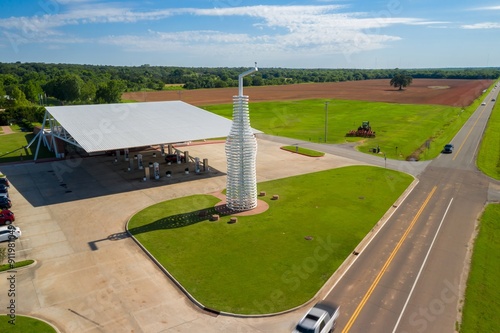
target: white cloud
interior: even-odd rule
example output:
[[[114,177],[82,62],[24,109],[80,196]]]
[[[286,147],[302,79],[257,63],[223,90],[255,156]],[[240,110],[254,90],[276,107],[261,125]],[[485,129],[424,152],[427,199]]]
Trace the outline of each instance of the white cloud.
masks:
[[[336,25],[360,29],[366,29],[383,27],[395,24],[412,24],[422,20],[411,18],[381,17],[366,18],[367,14],[359,13],[334,13],[345,6],[338,5],[304,6],[254,6],[203,9],[191,8],[180,8],[149,11],[135,11],[121,4],[96,4],[88,0],[67,0],[62,3],[78,3],[79,5],[66,12],[61,12],[51,15],[42,15],[31,17],[14,17],[6,19],[0,19],[0,27],[12,30],[21,30],[25,28],[27,21],[31,21],[33,25],[38,26],[40,30],[79,24],[100,23],[123,23],[164,19],[171,16],[188,14],[200,16],[246,16],[261,19],[265,22],[257,24],[269,27],[282,27],[292,30],[302,26],[311,25],[319,26],[324,25],[331,25],[331,21],[336,21]]]
[[[406,24],[413,25],[421,25],[430,26],[446,24],[450,24],[452,22],[446,21],[418,21],[409,23]]]
[[[381,29],[395,25],[426,23],[424,24],[433,24],[414,18],[382,17],[371,17],[365,13],[339,13],[338,11],[344,7],[339,5],[329,5],[325,6],[262,6],[204,9],[183,9],[195,15],[214,16],[247,16],[261,19],[261,22],[255,23],[254,27],[260,27],[262,34],[258,35],[252,30],[252,37],[247,36],[245,42],[251,42],[254,47],[268,47],[272,45],[273,49],[278,48],[284,51],[298,52],[302,49],[307,52],[320,49],[324,52],[340,53],[345,51],[352,52],[359,52],[383,47],[385,43],[400,40],[401,37],[382,34]]]
[[[496,10],[500,10],[500,5],[495,5],[497,6],[492,6],[476,7],[470,9],[470,10],[477,11],[487,11]]]
[[[467,25],[462,25],[461,28],[466,29],[500,29],[500,23],[498,22],[482,22],[484,23],[479,23]]]
[[[390,16],[377,17],[373,14],[356,12],[340,12],[349,7],[341,5],[270,6],[266,5],[201,9],[197,8],[171,8],[147,11],[136,11],[125,3],[114,3],[100,4],[93,0],[64,0],[58,2],[65,7],[56,14],[0,19],[0,28],[12,35],[19,35],[19,44],[32,42],[36,43],[49,40],[53,43],[66,43],[89,42],[88,39],[65,35],[63,27],[74,25],[132,23],[141,21],[164,20],[174,16],[189,15],[211,17],[232,17],[237,16],[253,18],[253,22],[248,28],[246,33],[232,33],[223,31],[207,30],[172,32],[154,31],[144,34],[103,37],[97,36],[93,39],[101,43],[119,46],[132,51],[158,51],[167,52],[172,49],[198,52],[209,55],[235,54],[249,48],[270,53],[286,52],[303,53],[320,52],[328,54],[339,53],[354,53],[383,48],[389,43],[400,40],[400,37],[381,32],[386,28],[398,25],[430,25],[441,24],[446,22],[431,22],[420,19]],[[63,36],[68,37],[67,42]]]
[[[89,1],[81,0],[65,1],[65,3],[78,3],[78,6],[70,6],[68,10],[64,11],[60,10],[53,14],[45,14],[41,12],[37,15],[30,17],[12,17],[4,19],[0,19],[0,27],[6,30],[29,31],[42,31],[46,33],[53,33],[55,28],[73,25],[99,23],[130,23],[143,21],[163,19],[173,15],[172,10],[162,10],[146,12],[134,12],[132,9],[121,4],[111,5],[113,4],[96,4]]]

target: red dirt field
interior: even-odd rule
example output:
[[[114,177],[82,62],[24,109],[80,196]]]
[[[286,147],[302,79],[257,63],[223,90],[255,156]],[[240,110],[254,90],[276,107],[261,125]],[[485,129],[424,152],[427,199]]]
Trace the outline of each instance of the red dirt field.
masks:
[[[431,104],[464,107],[472,103],[486,89],[492,84],[492,80],[431,79],[414,79],[410,86],[401,91],[390,86],[388,78],[378,80],[350,81],[345,82],[298,84],[278,86],[244,87],[244,94],[249,96],[250,102],[313,99],[317,98],[374,101],[408,104]],[[216,88],[208,89],[173,91],[134,92],[124,93],[121,98],[140,102],[180,100],[196,106],[219,104],[231,104],[233,96],[238,94],[238,88]]]

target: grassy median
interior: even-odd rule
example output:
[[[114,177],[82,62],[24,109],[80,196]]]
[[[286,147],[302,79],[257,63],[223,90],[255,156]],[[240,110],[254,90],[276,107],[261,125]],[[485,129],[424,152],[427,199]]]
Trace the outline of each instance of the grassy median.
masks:
[[[34,260],[22,260],[24,261],[16,262],[13,266],[12,268],[10,264],[6,264],[0,265],[0,272],[6,271],[12,269],[24,267],[30,265],[34,263]]]
[[[463,310],[462,323],[460,329],[460,333],[493,333],[498,332],[500,325],[500,318],[498,314],[500,310],[500,277],[498,273],[498,268],[500,264],[500,230],[499,226],[500,216],[500,204],[490,204],[486,208],[481,219],[479,233],[475,242],[474,251],[472,258],[471,267],[468,279]]]
[[[197,195],[165,202],[150,207],[136,214],[129,222],[128,229],[181,283],[195,298],[208,307],[223,311],[244,314],[255,314],[282,311],[299,305],[310,299],[321,287],[413,180],[411,176],[386,169],[363,166],[353,166],[271,181],[257,184],[259,191],[265,191],[269,195],[259,198],[269,203],[269,209],[260,215],[238,217],[237,223],[229,223],[229,216],[222,216],[221,220],[216,222],[209,221],[208,216],[214,212],[213,207],[219,200],[209,195]],[[278,201],[270,198],[275,194],[279,195]]]
[[[291,152],[296,153],[310,157],[322,157],[326,154],[325,153],[301,147],[297,145],[293,146],[284,146],[280,149],[285,150]]]

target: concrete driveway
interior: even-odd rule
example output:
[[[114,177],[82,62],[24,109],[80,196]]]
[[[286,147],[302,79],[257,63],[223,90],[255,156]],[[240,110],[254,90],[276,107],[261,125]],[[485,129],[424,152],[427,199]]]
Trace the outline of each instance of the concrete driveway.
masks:
[[[161,175],[168,168],[174,169],[171,180],[164,177],[157,181],[142,181],[142,171],[127,171],[128,163],[121,160],[115,163],[113,157],[103,156],[82,159],[72,158],[61,161],[0,166],[0,173],[7,174],[13,186],[10,191],[17,224],[24,234],[16,243],[16,262],[26,258],[38,260],[36,266],[16,271],[16,314],[27,314],[42,318],[53,324],[62,332],[289,332],[306,308],[277,317],[252,319],[218,316],[205,312],[193,305],[124,232],[127,220],[136,212],[155,203],[192,194],[209,193],[225,189],[225,164],[224,143],[181,146],[192,155],[209,159],[210,171],[200,175],[183,173],[185,166],[168,166],[161,162]],[[257,176],[259,182],[359,163],[351,159],[327,155],[321,158],[310,158],[280,150],[277,142],[259,139]],[[1,306],[4,310],[9,302],[7,291],[9,287],[7,279],[2,277],[0,281]],[[154,158],[150,151],[145,153],[146,163]]]

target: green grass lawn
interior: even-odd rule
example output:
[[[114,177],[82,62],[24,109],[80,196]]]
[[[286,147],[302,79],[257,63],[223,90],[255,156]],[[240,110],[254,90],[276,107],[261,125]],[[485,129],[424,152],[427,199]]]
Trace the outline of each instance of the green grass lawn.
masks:
[[[491,204],[486,207],[484,214],[481,219],[479,233],[475,243],[465,297],[460,333],[495,333],[499,331],[500,323],[500,317],[498,314],[500,311],[500,276],[498,273],[498,269],[500,261],[500,229],[499,225],[500,217],[500,204]]]
[[[33,160],[36,149],[36,141],[30,148],[24,149],[23,147],[27,145],[35,136],[33,133],[19,132],[3,135],[0,136],[0,163],[11,162],[17,162],[23,160]],[[42,143],[40,146],[40,152],[38,158],[54,157],[54,154],[46,149]]]
[[[0,318],[0,332],[5,333],[54,333],[57,331],[46,323],[39,320],[33,318],[16,315],[15,321],[15,325],[9,323],[10,318],[3,314]],[[1,310],[5,312],[5,309]]]
[[[197,195],[164,202],[145,209],[134,216],[128,226],[129,230],[181,283],[192,295],[207,307],[234,313],[249,314],[276,312],[297,306],[312,298],[315,294],[413,180],[411,176],[386,169],[363,166],[353,166],[271,181],[258,184],[258,190],[267,192],[268,196],[259,198],[268,202],[270,209],[258,215],[238,217],[238,223],[228,224],[229,216],[223,216],[219,222],[211,222],[200,211],[211,214],[218,199],[208,195]],[[279,194],[279,200],[269,199],[274,194]]]
[[[478,102],[474,102],[462,112],[462,108],[434,105],[418,105],[342,100],[329,100],[328,127],[328,143],[338,143],[359,141],[359,151],[368,152],[369,148],[380,146],[388,158],[397,159],[405,159],[415,153],[422,159],[432,159],[438,155],[444,145],[449,142],[477,107]],[[312,142],[324,142],[325,122],[324,99],[315,99],[311,100],[249,103],[252,127],[260,130],[267,134],[289,137]],[[356,129],[365,120],[369,121],[372,128],[376,133],[376,137],[368,139],[358,138],[348,138],[344,135],[350,130]],[[232,117],[232,105],[214,105],[204,107],[209,111],[230,118]],[[432,140],[430,149],[418,150],[425,145],[427,140]]]
[[[477,166],[482,172],[491,177],[496,179],[500,179],[500,106],[496,104],[489,119],[485,133],[483,137],[477,159]]]
[[[321,157],[325,155],[325,153],[309,149],[298,146],[282,146],[281,149],[292,152],[307,156],[314,157]]]

